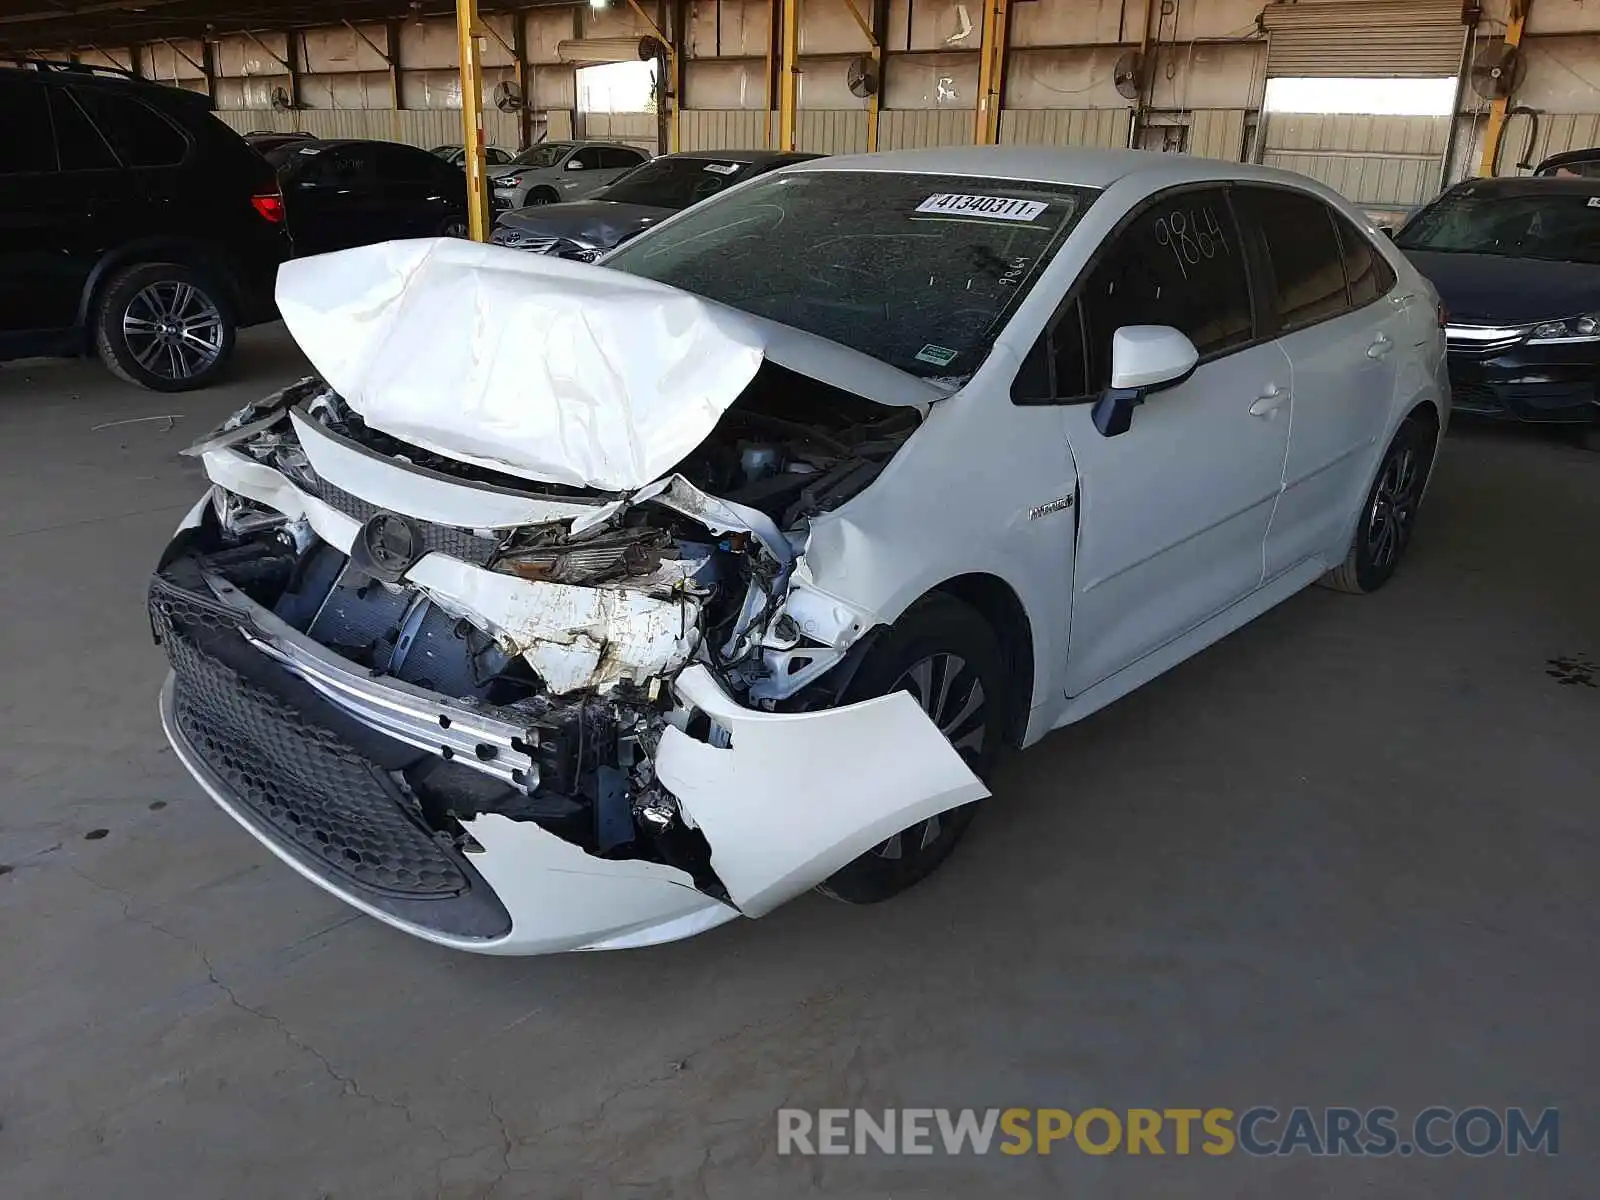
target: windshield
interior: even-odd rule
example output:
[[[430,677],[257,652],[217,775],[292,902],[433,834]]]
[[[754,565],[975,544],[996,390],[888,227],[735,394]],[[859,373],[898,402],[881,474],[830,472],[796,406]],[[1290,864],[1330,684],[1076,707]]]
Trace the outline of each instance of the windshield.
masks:
[[[457,151],[457,147],[448,145],[434,147],[430,152],[434,155],[443,158],[448,158]]]
[[[981,363],[1010,313],[1098,193],[1089,188],[960,176],[838,171],[770,175],[643,236],[606,259],[605,266],[645,276],[841,343],[920,377],[966,377]]]
[[[709,197],[756,173],[753,164],[699,157],[667,157],[652,160],[632,170],[611,186],[595,194],[597,198],[609,201],[680,210]]]
[[[1475,195],[1465,192],[1445,197],[1416,216],[1395,239],[1402,249],[1442,252],[1475,253],[1509,257],[1600,264],[1600,197],[1564,191],[1538,195]]]
[[[510,160],[510,165],[538,168],[554,167],[571,147],[566,143],[548,143],[535,146],[518,154]]]

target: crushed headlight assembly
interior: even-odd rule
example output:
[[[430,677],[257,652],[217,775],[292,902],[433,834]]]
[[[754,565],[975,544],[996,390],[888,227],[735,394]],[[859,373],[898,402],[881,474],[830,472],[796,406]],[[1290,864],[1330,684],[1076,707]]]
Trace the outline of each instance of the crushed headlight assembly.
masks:
[[[1580,316],[1542,323],[1535,326],[1529,339],[1529,345],[1591,342],[1600,341],[1600,314],[1587,314]]]

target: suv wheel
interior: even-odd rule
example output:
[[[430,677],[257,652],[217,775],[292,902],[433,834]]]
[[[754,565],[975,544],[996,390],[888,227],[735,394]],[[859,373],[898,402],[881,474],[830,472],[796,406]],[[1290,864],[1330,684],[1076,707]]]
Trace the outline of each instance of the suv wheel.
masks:
[[[95,346],[102,360],[118,377],[155,391],[178,392],[207,386],[221,373],[232,353],[237,325],[214,283],[189,267],[172,263],[153,263],[127,268],[115,273],[100,297],[94,319]]]

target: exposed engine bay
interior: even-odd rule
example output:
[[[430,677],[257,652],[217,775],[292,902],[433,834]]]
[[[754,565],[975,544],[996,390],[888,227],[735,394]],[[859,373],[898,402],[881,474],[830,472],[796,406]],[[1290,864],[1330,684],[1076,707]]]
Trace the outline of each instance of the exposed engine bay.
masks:
[[[194,449],[214,481],[209,504],[167,550],[151,592],[158,637],[195,640],[243,676],[260,675],[236,646],[217,645],[217,615],[195,624],[182,614],[218,605],[245,641],[334,703],[326,715],[341,730],[351,725],[331,709],[351,706],[354,674],[435,695],[513,733],[474,742],[389,716],[377,726],[423,753],[391,764],[398,788],[431,833],[470,853],[463,823],[488,813],[533,823],[591,855],[668,864],[687,873],[704,894],[730,899],[711,867],[707,841],[656,777],[655,760],[669,726],[709,745],[726,744],[727,731],[674,692],[673,680],[694,663],[743,705],[775,712],[826,707],[838,698],[829,682],[848,650],[804,637],[784,606],[810,518],[839,506],[869,485],[921,422],[918,408],[880,405],[766,362],[708,437],[666,479],[626,494],[539,483],[430,452],[371,427],[324,382],[309,378],[236,414]],[[518,524],[448,525],[356,495],[352,463],[421,485],[470,486],[487,502],[547,505]]]

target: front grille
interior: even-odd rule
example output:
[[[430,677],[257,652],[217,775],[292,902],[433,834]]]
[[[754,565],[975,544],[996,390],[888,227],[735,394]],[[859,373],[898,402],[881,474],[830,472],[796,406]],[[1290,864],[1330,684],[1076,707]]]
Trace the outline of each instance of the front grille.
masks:
[[[538,254],[547,254],[554,250],[562,240],[556,237],[532,235],[513,230],[497,230],[493,235],[493,241],[497,244]]]
[[[242,675],[206,648],[210,639],[237,636],[228,614],[196,600],[158,577],[151,586],[151,616],[175,674],[174,715],[183,738],[242,806],[277,836],[336,876],[365,891],[416,900],[439,900],[466,894],[472,884],[454,855],[408,812],[397,787],[385,774],[331,731],[309,721],[286,701]]]
[[[500,545],[497,539],[477,535],[468,530],[424,521],[416,521],[423,534],[423,544],[426,551],[442,553],[477,566],[487,565]],[[320,479],[312,492],[331,507],[363,525],[382,510],[377,506]]]

